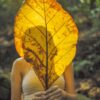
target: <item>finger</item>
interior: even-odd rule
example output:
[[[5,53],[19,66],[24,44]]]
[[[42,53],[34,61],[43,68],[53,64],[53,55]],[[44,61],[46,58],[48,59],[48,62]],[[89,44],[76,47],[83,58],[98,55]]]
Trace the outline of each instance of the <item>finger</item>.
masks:
[[[57,88],[58,90],[58,86],[54,86],[50,88],[46,91],[46,95],[47,94],[56,90]]]
[[[57,90],[52,92],[48,94],[47,93],[48,98],[54,95],[61,94],[61,89],[57,89]]]
[[[31,100],[44,100],[40,98],[42,97],[33,97],[35,98]]]
[[[42,100],[41,97],[35,97],[31,100]]]
[[[45,91],[41,91],[33,94],[36,96],[46,95],[45,94],[47,93]]]
[[[43,96],[39,97],[33,97],[35,98],[31,100],[47,100],[47,97],[46,96]]]
[[[62,97],[60,96],[62,95],[59,94],[51,96],[48,100],[52,100],[57,99]]]

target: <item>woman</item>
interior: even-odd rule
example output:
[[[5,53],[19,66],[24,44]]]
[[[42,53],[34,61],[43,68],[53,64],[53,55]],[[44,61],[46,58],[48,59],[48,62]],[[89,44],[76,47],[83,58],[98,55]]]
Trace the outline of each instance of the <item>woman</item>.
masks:
[[[34,69],[33,71],[32,65],[27,62],[26,61],[24,58],[19,58],[14,61],[11,73],[11,100],[76,100],[76,94],[74,86],[74,78],[73,65],[71,64],[69,65],[62,76],[56,80],[56,81],[49,89],[45,91],[36,75],[35,74]]]

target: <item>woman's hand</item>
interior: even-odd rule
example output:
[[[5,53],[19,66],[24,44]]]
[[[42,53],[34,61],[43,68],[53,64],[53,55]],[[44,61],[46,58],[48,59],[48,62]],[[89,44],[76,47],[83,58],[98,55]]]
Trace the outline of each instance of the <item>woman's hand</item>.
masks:
[[[46,91],[46,94],[48,99],[46,100],[53,100],[59,98],[62,100],[67,100],[65,99],[71,100],[75,100],[76,99],[76,95],[72,95],[68,93],[62,89],[61,90],[58,86],[54,86],[50,88]]]
[[[48,99],[46,100],[53,100],[58,98],[62,99],[61,98],[65,97],[65,95],[66,95],[64,90],[59,88],[58,86],[54,86],[50,88],[46,91],[46,92]]]
[[[32,100],[47,100],[47,96],[45,91],[42,91],[34,93]]]
[[[52,87],[45,91],[42,91],[34,93],[33,98],[32,100],[58,100],[58,98],[61,100],[68,100],[66,99],[71,100],[76,100],[76,95],[73,95],[68,93],[62,89],[61,89],[57,86],[52,86]]]

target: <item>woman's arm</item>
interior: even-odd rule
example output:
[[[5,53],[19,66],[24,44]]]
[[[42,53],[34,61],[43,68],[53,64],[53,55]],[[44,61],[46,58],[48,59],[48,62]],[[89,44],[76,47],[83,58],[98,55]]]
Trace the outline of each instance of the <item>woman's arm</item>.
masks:
[[[20,61],[16,60],[15,60],[13,64],[12,70],[11,73],[11,100],[21,100],[21,70],[19,64],[20,66]]]
[[[67,93],[68,96],[69,94],[69,98],[73,98],[70,100],[76,100],[76,93],[75,89],[74,76],[74,72],[73,65],[71,63],[66,69],[64,73],[65,85],[65,90]]]

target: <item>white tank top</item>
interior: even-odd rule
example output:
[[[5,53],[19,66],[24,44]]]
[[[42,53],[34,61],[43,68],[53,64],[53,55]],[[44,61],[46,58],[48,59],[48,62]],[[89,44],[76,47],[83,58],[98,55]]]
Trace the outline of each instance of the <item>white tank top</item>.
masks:
[[[24,76],[22,83],[22,88],[23,100],[32,100],[33,96],[34,93],[39,91],[43,91],[44,89],[44,88],[41,83],[38,77],[35,73],[33,69],[31,68],[29,72]],[[65,87],[65,83],[64,78],[65,77],[61,76],[51,85],[53,86],[54,85],[58,85],[60,88],[64,89]],[[59,100],[61,99],[56,99]]]

